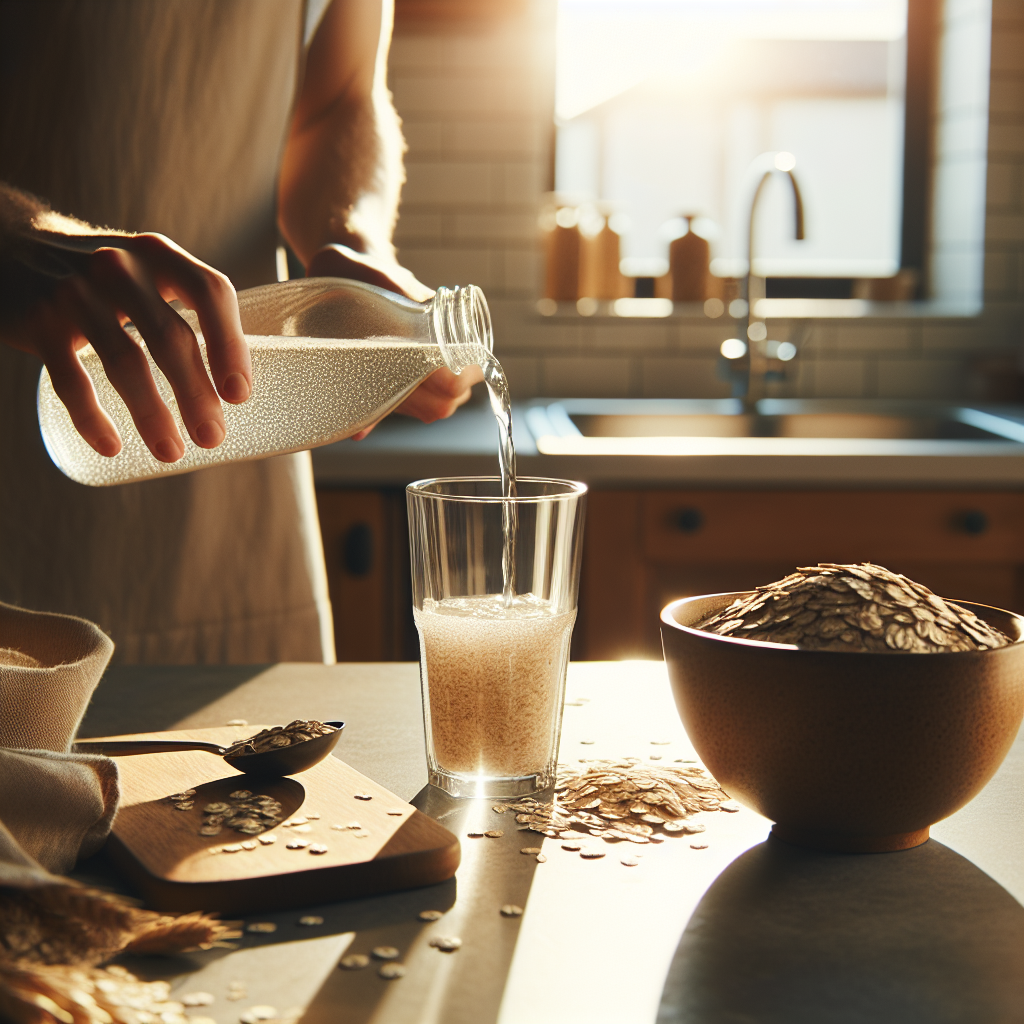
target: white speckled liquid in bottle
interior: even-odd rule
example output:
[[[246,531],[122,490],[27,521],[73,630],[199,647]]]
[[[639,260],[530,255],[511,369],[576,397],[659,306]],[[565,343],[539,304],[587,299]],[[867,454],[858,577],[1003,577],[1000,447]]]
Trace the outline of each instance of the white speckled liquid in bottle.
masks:
[[[430,302],[421,304],[376,287],[344,279],[313,277],[245,290],[238,295],[241,320],[252,358],[253,394],[244,405],[222,403],[227,437],[217,449],[202,449],[192,443],[182,423],[171,388],[151,357],[149,366],[161,394],[178,423],[186,454],[175,463],[162,463],[151,455],[139,436],[123,401],[107,380],[96,352],[89,345],[78,354],[93,383],[100,403],[115,424],[124,444],[120,453],[112,458],[101,456],[77,433],[44,368],[39,381],[38,410],[41,433],[52,460],[68,477],[83,484],[102,486],[180,473],[214,465],[300,451],[349,437],[391,411],[428,375],[444,365],[457,373],[467,365],[491,363],[492,335],[488,308],[482,292],[476,287],[441,288]],[[183,314],[197,334],[205,358],[205,347],[194,313]]]

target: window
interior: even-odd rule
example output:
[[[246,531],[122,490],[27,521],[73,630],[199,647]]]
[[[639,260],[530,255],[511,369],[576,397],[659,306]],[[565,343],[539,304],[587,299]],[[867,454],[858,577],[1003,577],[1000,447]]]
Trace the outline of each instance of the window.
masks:
[[[578,202],[596,201],[616,214],[625,274],[641,277],[665,273],[669,241],[685,231],[682,214],[697,214],[693,229],[712,243],[712,274],[732,278],[746,273],[747,230],[755,159],[767,150],[792,152],[805,205],[806,241],[793,240],[792,195],[782,182],[771,181],[760,205],[754,272],[770,278],[854,279],[891,277],[901,265],[907,0],[560,0],[557,46],[556,120],[556,190]]]

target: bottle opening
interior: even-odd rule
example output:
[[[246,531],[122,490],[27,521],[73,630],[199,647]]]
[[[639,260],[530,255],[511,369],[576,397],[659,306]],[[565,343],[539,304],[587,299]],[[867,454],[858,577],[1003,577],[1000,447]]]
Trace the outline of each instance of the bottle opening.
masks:
[[[468,365],[482,365],[493,352],[492,325],[486,300],[481,289],[473,285],[450,288],[443,286],[439,288],[430,304],[431,310],[430,322],[433,339],[438,345],[446,365],[457,374]]]

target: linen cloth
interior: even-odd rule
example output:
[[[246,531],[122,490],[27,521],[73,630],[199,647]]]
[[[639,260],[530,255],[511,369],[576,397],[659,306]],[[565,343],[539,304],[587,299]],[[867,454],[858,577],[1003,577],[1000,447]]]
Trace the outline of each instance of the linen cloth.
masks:
[[[0,6],[0,179],[45,199],[53,208],[102,227],[162,232],[244,288],[275,281],[277,171],[307,42],[325,5],[294,0],[6,0]],[[331,614],[309,453],[210,469],[162,480],[93,489],[69,481],[50,461],[39,434],[34,400],[41,365],[32,356],[0,346],[0,600],[84,617],[100,624],[117,642],[117,660],[130,663],[243,663],[335,660]]]
[[[67,872],[79,857],[94,853],[107,837],[115,812],[119,793],[116,763],[107,757],[68,753],[90,698],[112,655],[113,643],[98,627],[80,618],[33,612],[0,603],[0,886],[30,887],[57,883],[52,874]]]

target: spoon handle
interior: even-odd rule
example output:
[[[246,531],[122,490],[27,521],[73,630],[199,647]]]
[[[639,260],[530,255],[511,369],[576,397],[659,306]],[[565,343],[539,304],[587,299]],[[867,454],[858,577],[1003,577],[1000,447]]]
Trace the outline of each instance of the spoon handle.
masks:
[[[77,753],[92,753],[110,756],[118,756],[179,751],[200,750],[223,756],[226,752],[226,748],[210,742],[183,740],[174,741],[170,740],[161,741],[157,740],[99,741],[77,741],[74,748]]]

